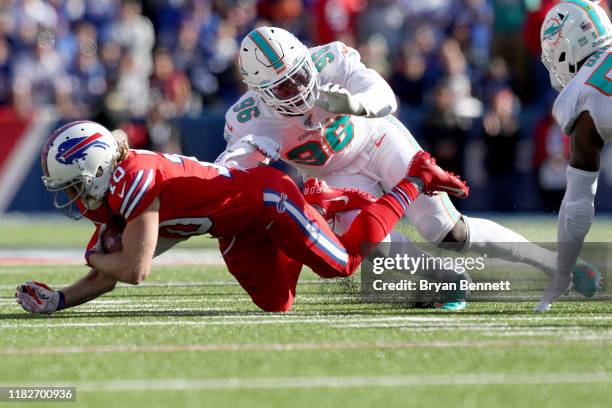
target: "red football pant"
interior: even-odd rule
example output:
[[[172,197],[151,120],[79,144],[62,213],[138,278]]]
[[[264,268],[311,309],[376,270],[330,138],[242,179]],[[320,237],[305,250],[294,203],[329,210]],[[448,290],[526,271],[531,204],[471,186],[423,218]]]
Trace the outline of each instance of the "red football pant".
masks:
[[[266,311],[287,311],[292,307],[297,282],[302,265],[307,265],[320,276],[326,278],[349,276],[356,270],[365,255],[378,243],[384,239],[403,215],[404,209],[397,199],[387,194],[361,211],[345,235],[337,237],[317,211],[306,203],[300,191],[290,178],[278,170],[263,167],[249,170],[262,185],[264,208],[252,224],[234,238],[220,239],[220,249],[229,270],[260,308]]]

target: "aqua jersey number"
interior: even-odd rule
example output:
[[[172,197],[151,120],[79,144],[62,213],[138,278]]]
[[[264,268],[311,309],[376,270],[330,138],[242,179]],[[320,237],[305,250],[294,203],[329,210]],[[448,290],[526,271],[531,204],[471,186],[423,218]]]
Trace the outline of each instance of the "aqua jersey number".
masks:
[[[354,136],[354,126],[348,114],[337,118],[323,129],[323,136],[321,141],[309,141],[290,150],[286,155],[287,159],[299,164],[314,166],[324,166],[332,155],[341,151],[350,143]]]
[[[260,112],[259,107],[255,106],[255,102],[254,98],[250,97],[239,103],[233,107],[233,111],[237,113],[236,117],[239,122],[242,123],[248,122],[252,119],[260,116]]]
[[[612,78],[610,78],[609,74],[612,67],[612,54],[608,53],[605,58],[591,75],[585,83],[591,86],[607,96],[612,96]]]

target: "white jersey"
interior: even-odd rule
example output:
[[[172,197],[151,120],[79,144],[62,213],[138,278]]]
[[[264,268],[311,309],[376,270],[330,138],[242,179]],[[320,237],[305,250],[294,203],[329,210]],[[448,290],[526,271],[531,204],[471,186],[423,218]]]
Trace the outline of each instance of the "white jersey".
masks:
[[[612,47],[607,47],[593,54],[558,96],[553,107],[553,116],[565,134],[571,134],[575,122],[582,112],[588,111],[599,134],[605,143],[612,141],[612,76],[608,76],[612,66]]]
[[[263,102],[256,92],[248,90],[226,114],[226,124],[224,137],[228,142],[228,148],[245,136],[272,138],[282,146],[281,158],[298,169],[304,176],[321,176],[341,169],[356,172],[365,165],[364,160],[357,160],[377,133],[377,124],[381,119],[347,115],[337,116],[315,107],[306,115],[294,116],[282,115]],[[392,90],[382,77],[362,63],[358,52],[340,42],[334,42],[329,44],[309,49],[312,59],[318,72],[320,84],[333,83],[341,85],[348,90],[371,112],[392,112],[395,108],[395,98]],[[253,166],[253,162],[237,163],[243,167]]]

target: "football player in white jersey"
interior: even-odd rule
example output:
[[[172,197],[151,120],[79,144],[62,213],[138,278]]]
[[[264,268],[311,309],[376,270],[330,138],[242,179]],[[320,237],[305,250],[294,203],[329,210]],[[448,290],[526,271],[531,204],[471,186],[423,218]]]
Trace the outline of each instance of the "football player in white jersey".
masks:
[[[239,61],[242,79],[250,88],[226,114],[225,138],[229,145],[216,161],[226,166],[251,167],[281,159],[298,169],[305,178],[314,177],[324,180],[329,186],[359,189],[378,197],[393,187],[413,156],[421,147],[404,126],[391,115],[397,108],[395,96],[391,88],[379,74],[362,63],[358,52],[338,41],[309,49],[287,31],[274,27],[260,27],[248,34],[241,43]],[[520,235],[492,221],[464,216],[456,210],[446,194],[435,196],[423,196],[418,198],[407,212],[408,218],[426,240],[437,245],[446,242],[457,242],[464,249],[514,262],[523,262],[539,268],[551,277],[556,267],[556,254],[527,241]],[[339,213],[334,231],[340,235],[348,228],[358,211]],[[390,241],[405,243],[403,251],[410,252],[413,248],[407,238],[394,231],[390,237]],[[465,302],[458,302],[450,308],[465,308]]]
[[[553,106],[553,116],[561,128],[571,139],[571,157],[567,172],[567,188],[560,208],[557,237],[559,245],[558,258],[558,269],[535,310],[539,312],[548,310],[553,302],[566,291],[570,284],[572,268],[575,264],[594,217],[594,201],[600,164],[600,153],[604,144],[612,139],[612,79],[609,75],[612,65],[612,24],[606,12],[596,3],[585,0],[561,1],[547,13],[541,29],[542,61],[549,71],[552,87],[560,92]],[[600,274],[593,270],[590,276],[595,286],[599,284]]]

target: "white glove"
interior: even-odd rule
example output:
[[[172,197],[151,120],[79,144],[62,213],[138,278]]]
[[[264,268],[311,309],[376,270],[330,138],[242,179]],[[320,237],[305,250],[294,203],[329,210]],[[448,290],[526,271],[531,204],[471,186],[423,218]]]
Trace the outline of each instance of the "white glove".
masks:
[[[272,139],[267,137],[257,136],[248,135],[239,140],[238,143],[246,143],[254,147],[258,151],[268,158],[273,161],[277,161],[280,157],[281,148],[281,144]]]
[[[366,115],[367,112],[363,105],[346,89],[337,84],[330,83],[322,85],[319,89],[319,98],[316,102],[316,105],[325,110],[331,113],[339,114],[362,115]]]
[[[64,294],[60,291],[55,291],[43,283],[32,281],[27,281],[24,285],[17,286],[15,295],[17,303],[21,305],[24,310],[33,313],[39,313],[50,314],[64,307]]]
[[[268,164],[272,161],[277,161],[280,157],[280,153],[282,148],[281,144],[270,138],[266,137],[249,135],[240,139],[229,147],[216,159],[215,163],[223,166],[237,168],[248,168],[257,166],[261,163]]]

